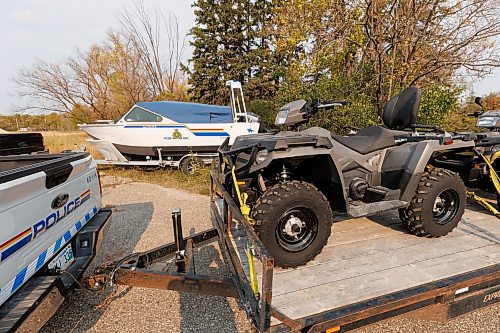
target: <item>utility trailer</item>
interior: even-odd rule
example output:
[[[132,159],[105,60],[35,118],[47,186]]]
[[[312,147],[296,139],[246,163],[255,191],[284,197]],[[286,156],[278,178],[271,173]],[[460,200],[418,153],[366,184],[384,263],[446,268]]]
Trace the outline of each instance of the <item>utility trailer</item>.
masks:
[[[330,242],[318,257],[306,265],[293,269],[275,268],[273,260],[214,171],[212,171],[210,203],[213,228],[203,232],[183,238],[180,209],[173,212],[174,242],[148,251],[130,255],[114,263],[101,267],[87,282],[96,289],[109,283],[207,294],[238,298],[258,332],[344,332],[395,316],[406,314],[416,317],[435,320],[447,320],[468,312],[496,303],[500,300],[500,225],[492,217],[481,212],[468,209],[460,225],[448,236],[441,238],[419,238],[407,234],[395,214],[387,213],[367,219],[337,221],[333,226]],[[218,240],[223,259],[231,271],[231,278],[223,279],[197,274],[194,262],[195,248],[214,239]],[[175,272],[153,270],[149,268],[154,262],[175,257]]]
[[[162,150],[158,147],[158,159],[150,158],[143,161],[129,160],[119,151],[116,148],[113,144],[106,140],[92,139],[87,139],[87,141],[93,145],[104,157],[104,159],[95,161],[98,165],[102,165],[126,167],[159,168],[173,167],[180,169],[184,160],[190,160],[194,158],[200,159],[206,165],[210,165],[214,159],[218,157],[218,153],[193,153],[185,155],[178,159],[175,159],[169,156],[165,158],[162,155]]]

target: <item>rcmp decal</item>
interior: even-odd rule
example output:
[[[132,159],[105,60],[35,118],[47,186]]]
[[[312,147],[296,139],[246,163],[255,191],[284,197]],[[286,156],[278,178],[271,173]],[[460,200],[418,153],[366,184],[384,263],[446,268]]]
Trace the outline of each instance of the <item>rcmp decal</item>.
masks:
[[[73,212],[77,208],[90,198],[90,188],[88,190],[72,200],[68,201],[62,206],[56,209],[50,214],[44,218],[33,224],[32,228],[28,228],[22,232],[0,245],[0,261],[3,261],[19,250],[27,244],[41,235]]]

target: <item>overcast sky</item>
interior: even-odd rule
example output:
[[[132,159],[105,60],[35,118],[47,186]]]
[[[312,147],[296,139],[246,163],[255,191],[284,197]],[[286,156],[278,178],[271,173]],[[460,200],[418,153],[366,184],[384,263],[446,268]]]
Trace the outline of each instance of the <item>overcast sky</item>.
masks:
[[[118,27],[118,17],[122,9],[132,7],[136,1],[130,0],[0,0],[0,114],[10,113],[20,102],[16,94],[16,84],[11,80],[21,68],[28,68],[38,59],[50,62],[56,62],[74,54],[76,48],[85,49],[94,43],[103,41],[110,29]],[[185,35],[194,23],[194,14],[191,4],[192,0],[145,0],[144,4],[150,8],[158,8],[166,12],[170,12],[178,16],[180,32]],[[187,48],[185,54],[186,59],[190,57],[191,49]]]
[[[102,41],[109,30],[118,26],[118,17],[120,10],[133,5],[134,0],[0,0],[0,114],[10,113],[20,102],[16,95],[16,86],[11,80],[21,68],[28,68],[38,59],[50,62],[57,62],[73,54],[76,48],[85,49],[93,43]],[[194,15],[190,0],[145,0],[145,5],[152,7],[157,7],[166,12],[172,12],[178,17],[181,33],[185,34],[194,23]],[[495,74],[473,85],[476,94],[480,95],[499,90],[500,71],[496,71]],[[185,57],[189,59],[191,50],[187,47]]]

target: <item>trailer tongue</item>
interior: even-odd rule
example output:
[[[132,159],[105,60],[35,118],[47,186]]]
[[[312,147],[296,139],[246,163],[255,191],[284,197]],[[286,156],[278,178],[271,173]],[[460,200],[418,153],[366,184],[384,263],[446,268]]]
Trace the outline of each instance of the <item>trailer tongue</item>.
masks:
[[[134,254],[98,269],[86,282],[97,289],[110,284],[118,284],[239,298],[249,317],[259,332],[329,332],[346,331],[384,319],[406,313],[423,318],[445,320],[497,302],[500,289],[500,267],[498,241],[499,225],[490,221],[488,215],[467,211],[463,229],[457,230],[446,239],[415,238],[403,232],[393,220],[398,218],[388,214],[372,220],[365,219],[356,224],[339,222],[333,227],[332,242],[316,260],[297,269],[274,269],[274,261],[216,174],[211,172],[211,208],[213,228],[187,237],[182,237],[181,210],[172,211],[174,241],[149,251]],[[232,272],[230,279],[198,274],[194,259],[196,248],[214,240],[218,240],[223,259]],[[176,265],[172,271],[158,271],[151,269],[154,262],[171,259]],[[410,257],[410,253],[419,253],[417,257]]]

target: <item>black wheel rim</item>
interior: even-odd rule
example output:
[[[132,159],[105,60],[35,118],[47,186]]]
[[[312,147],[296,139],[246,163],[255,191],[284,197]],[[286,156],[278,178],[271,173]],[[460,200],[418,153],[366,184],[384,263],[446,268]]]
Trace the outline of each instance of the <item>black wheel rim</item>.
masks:
[[[444,225],[450,222],[456,215],[458,211],[459,207],[459,195],[455,190],[451,189],[447,189],[443,191],[436,197],[433,208],[433,213],[435,222],[440,225]]]
[[[306,207],[295,207],[287,210],[280,218],[275,232],[276,234],[276,238],[280,247],[286,251],[291,252],[299,252],[309,247],[316,237],[318,232],[318,220],[316,215],[313,211]]]

